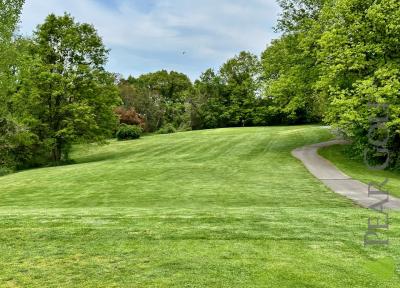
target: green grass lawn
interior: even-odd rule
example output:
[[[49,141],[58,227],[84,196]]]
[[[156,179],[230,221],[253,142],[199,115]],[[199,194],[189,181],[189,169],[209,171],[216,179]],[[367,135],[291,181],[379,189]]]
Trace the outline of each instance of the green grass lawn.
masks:
[[[331,161],[337,167],[348,175],[365,183],[368,184],[371,182],[382,183],[386,179],[390,180],[385,187],[389,193],[395,196],[400,197],[400,173],[396,171],[376,171],[368,169],[367,167],[361,159],[351,159],[346,153],[346,145],[333,145],[335,146],[326,147],[318,151],[320,155]]]
[[[367,225],[367,220],[373,213],[330,191],[307,171],[300,162],[291,156],[290,151],[297,147],[330,139],[328,130],[313,126],[245,128],[209,130],[143,137],[139,141],[113,142],[105,146],[80,146],[72,153],[77,165],[29,170],[0,178],[0,287],[280,287],[296,288],[303,287],[400,287],[400,274],[394,271],[400,263],[399,214],[391,212],[390,247],[363,247],[363,238]]]

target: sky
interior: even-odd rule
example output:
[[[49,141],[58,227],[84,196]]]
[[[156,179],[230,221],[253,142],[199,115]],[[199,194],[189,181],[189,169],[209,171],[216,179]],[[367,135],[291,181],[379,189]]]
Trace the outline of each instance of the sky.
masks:
[[[208,68],[218,69],[226,60],[245,50],[259,55],[271,40],[280,36],[272,31],[279,14],[279,8],[275,0],[26,0],[21,19],[20,32],[24,35],[29,36],[38,24],[42,23],[47,15],[51,13],[58,15],[68,12],[78,21],[93,24],[102,38],[107,48],[111,49],[107,70],[121,74],[126,77],[130,75],[134,76],[163,69],[181,72],[186,74],[193,80]]]

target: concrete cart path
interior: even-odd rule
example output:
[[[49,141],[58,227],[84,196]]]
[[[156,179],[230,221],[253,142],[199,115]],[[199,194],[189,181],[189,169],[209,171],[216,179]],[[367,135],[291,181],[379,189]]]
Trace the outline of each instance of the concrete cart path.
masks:
[[[349,198],[358,204],[364,207],[369,207],[387,198],[385,195],[374,195],[368,196],[368,185],[353,179],[339,170],[330,162],[318,154],[317,151],[320,148],[338,144],[344,144],[347,142],[343,140],[331,140],[333,141],[324,142],[298,148],[292,151],[292,155],[302,161],[305,166],[315,177],[321,181],[334,192]],[[400,199],[395,197],[389,196],[389,201],[383,205],[385,209],[400,210]]]

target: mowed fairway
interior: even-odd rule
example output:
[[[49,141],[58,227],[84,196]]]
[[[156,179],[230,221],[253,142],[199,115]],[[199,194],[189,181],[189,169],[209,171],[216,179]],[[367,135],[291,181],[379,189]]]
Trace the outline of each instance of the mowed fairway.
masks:
[[[391,212],[390,246],[364,248],[363,240],[368,218],[372,213],[333,193],[312,177],[299,161],[291,156],[290,151],[296,147],[327,140],[331,137],[328,130],[313,126],[242,128],[209,130],[143,137],[138,141],[114,142],[105,146],[78,146],[72,155],[78,164],[68,166],[30,170],[0,178],[0,287],[292,287],[400,287],[400,278],[395,266],[400,264],[399,225],[399,214]]]

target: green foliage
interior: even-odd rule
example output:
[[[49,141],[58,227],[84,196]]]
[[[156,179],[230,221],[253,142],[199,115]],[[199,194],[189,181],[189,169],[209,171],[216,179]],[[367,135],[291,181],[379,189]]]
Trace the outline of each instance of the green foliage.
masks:
[[[318,67],[315,66],[315,59],[304,46],[305,36],[301,33],[285,35],[275,41],[266,49],[262,55],[262,61],[264,70],[265,88],[264,94],[271,100],[271,106],[276,107],[281,114],[284,122],[289,123],[303,123],[318,122],[321,120],[323,103],[321,99],[314,89],[314,85],[318,78]]]
[[[32,61],[28,69],[21,74],[20,86],[17,93],[12,97],[12,105],[15,113],[37,138],[39,146],[44,147],[43,151],[55,163],[68,160],[68,155],[72,144],[76,142],[98,142],[110,136],[116,124],[116,117],[113,111],[114,107],[119,103],[118,91],[115,85],[115,76],[104,71],[104,67],[107,57],[107,51],[92,25],[77,23],[69,14],[59,17],[50,14],[43,24],[39,25],[32,40],[27,42]]]
[[[18,52],[15,45],[14,38],[22,8],[25,0],[0,0],[0,56],[0,118],[5,116],[10,113],[7,109],[7,102],[9,94],[15,87],[15,74],[13,70],[15,70],[17,56]]]
[[[143,130],[142,129],[140,126],[134,125],[121,124],[116,134],[117,139],[121,141],[122,140],[132,140],[140,138],[141,135]]]
[[[10,117],[10,112],[8,106],[9,95],[15,90],[16,86],[15,71],[18,55],[18,51],[15,42],[15,33],[24,1],[22,0],[0,0],[0,74],[0,118]]]
[[[39,145],[37,136],[30,131],[28,127],[20,124],[12,120],[3,118],[5,119],[0,120],[0,166],[6,169],[13,170],[32,167],[45,164],[47,159],[43,159],[42,154],[43,147]]]
[[[269,99],[262,96],[262,82],[261,78],[262,70],[261,64],[258,57],[248,52],[241,52],[240,54],[229,60],[224,64],[217,73],[210,69],[206,71],[201,75],[200,79],[195,82],[195,91],[193,95],[189,97],[188,101],[190,105],[191,122],[194,129],[213,128],[220,127],[265,125],[274,123],[275,119],[272,119],[273,110],[268,107],[270,103]]]
[[[175,127],[172,124],[168,123],[167,124],[160,128],[157,132],[157,134],[168,134],[175,133],[177,131]]]
[[[0,166],[0,177],[3,176],[8,175],[6,174],[10,174],[14,172],[14,170],[5,166]]]
[[[400,2],[396,0],[340,0],[336,1],[320,0],[280,0],[282,12],[277,28],[283,32],[283,36],[271,44],[263,54],[264,75],[266,80],[266,92],[289,122],[304,122],[317,121],[322,118],[328,123],[337,128],[347,137],[353,139],[353,151],[359,155],[364,151],[372,149],[368,134],[375,118],[382,117],[382,112],[370,104],[379,104],[388,105],[388,120],[382,128],[376,129],[374,137],[382,137],[382,134],[389,135],[387,146],[391,154],[391,166],[399,165],[400,153],[400,68],[400,23]]]
[[[170,124],[177,128],[178,127],[188,123],[185,115],[185,101],[192,88],[192,83],[186,75],[174,71],[168,72],[163,70],[152,73],[144,74],[137,78],[130,77],[126,80],[122,80],[119,85],[120,91],[125,108],[126,107],[135,109],[145,120],[145,131],[152,132],[156,131],[166,124]]]
[[[16,168],[20,155],[15,155],[14,152],[20,151],[21,146],[25,145],[28,132],[20,125],[12,117],[9,105],[9,100],[10,94],[14,92],[16,88],[16,66],[20,57],[15,38],[15,34],[24,1],[22,0],[0,0],[0,78],[0,175],[8,174]],[[19,139],[23,140],[23,143],[18,143]]]
[[[319,42],[320,47],[318,57],[321,64],[323,75],[318,83],[319,88],[325,92],[331,104],[326,117],[326,121],[341,129],[344,134],[353,139],[359,153],[371,146],[368,142],[368,132],[373,123],[374,118],[380,117],[379,110],[370,105],[376,103],[387,104],[389,119],[385,125],[389,136],[388,148],[391,152],[392,166],[396,165],[400,155],[400,68],[400,40],[400,25],[398,19],[400,19],[400,2],[395,0],[379,1],[365,1],[357,0],[345,1],[341,0],[323,10],[322,18],[325,23],[325,30]]]
[[[252,125],[252,114],[254,102],[260,94],[259,90],[260,86],[261,66],[258,57],[247,52],[241,52],[240,54],[224,63],[220,70],[220,74],[225,91],[228,96],[228,108],[225,112],[228,118],[227,125],[230,126],[239,126]]]
[[[317,90],[316,83],[319,79],[320,75],[320,67],[317,60],[317,44],[321,33],[320,12],[325,1],[321,0],[279,0],[282,10],[281,17],[278,22],[277,29],[284,33],[279,39],[273,41],[262,54],[263,74],[265,82],[265,95],[271,99],[272,105],[281,114],[283,123],[301,123],[320,122],[325,111],[326,102],[321,92]]]
[[[325,3],[329,3],[330,0],[277,0],[282,10],[280,19],[278,19],[278,23],[276,27],[276,30],[288,33],[301,32],[305,29],[314,25],[315,21],[319,19],[321,9],[323,8]]]
[[[160,71],[143,75],[137,78],[130,77],[126,80],[121,80],[119,84],[121,96],[125,107],[133,109],[145,119],[145,130],[149,132],[158,131],[162,133],[169,133],[175,130],[183,130],[238,126],[264,125],[282,122],[277,121],[279,112],[267,106],[272,102],[261,96],[262,88],[261,78],[262,68],[258,57],[248,52],[241,52],[240,54],[227,61],[216,74],[211,68],[203,73],[193,86],[186,75],[175,72]],[[168,128],[173,126],[173,130]]]
[[[226,124],[226,117],[224,113],[227,107],[228,101],[220,75],[218,75],[211,69],[209,69],[201,75],[199,80],[196,80],[194,87],[194,92],[188,99],[191,122],[192,128],[197,129],[224,127]]]

